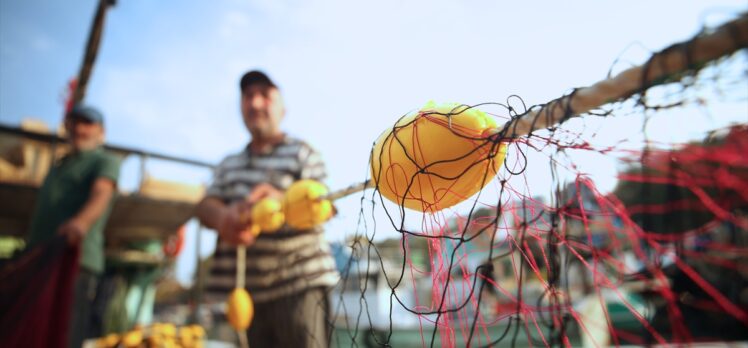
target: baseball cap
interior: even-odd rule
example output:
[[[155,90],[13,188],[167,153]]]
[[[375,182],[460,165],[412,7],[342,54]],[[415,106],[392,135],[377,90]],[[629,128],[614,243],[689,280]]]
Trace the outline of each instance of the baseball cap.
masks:
[[[240,81],[240,90],[244,90],[248,86],[255,84],[261,84],[267,87],[278,88],[273,82],[263,71],[253,70],[248,72],[243,75]]]
[[[104,121],[103,116],[98,110],[92,107],[83,105],[75,105],[68,114],[68,117],[73,118],[78,118],[87,120],[91,122],[101,124],[103,125]]]

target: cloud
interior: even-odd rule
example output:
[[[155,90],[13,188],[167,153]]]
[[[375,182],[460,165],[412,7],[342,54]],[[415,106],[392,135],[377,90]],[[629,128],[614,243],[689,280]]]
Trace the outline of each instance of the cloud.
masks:
[[[29,44],[31,49],[37,52],[42,53],[47,53],[54,49],[56,45],[52,39],[46,35],[42,34],[36,34],[29,40]]]
[[[227,41],[235,40],[250,33],[252,29],[250,16],[244,12],[235,10],[231,10],[222,15],[223,18],[217,31],[222,40]]]

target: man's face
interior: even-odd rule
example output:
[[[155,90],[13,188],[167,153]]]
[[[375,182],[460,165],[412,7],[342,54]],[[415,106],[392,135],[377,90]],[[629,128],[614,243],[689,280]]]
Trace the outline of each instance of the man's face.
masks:
[[[88,150],[93,149],[103,143],[104,135],[104,130],[101,124],[92,122],[88,120],[75,117],[67,117],[65,120],[65,127],[68,134],[69,141],[76,150]]]
[[[243,90],[241,100],[241,109],[245,125],[252,135],[253,139],[261,139],[271,137],[280,133],[280,123],[285,113],[285,109],[281,95],[277,88],[265,86],[260,84],[254,84],[248,86]]]

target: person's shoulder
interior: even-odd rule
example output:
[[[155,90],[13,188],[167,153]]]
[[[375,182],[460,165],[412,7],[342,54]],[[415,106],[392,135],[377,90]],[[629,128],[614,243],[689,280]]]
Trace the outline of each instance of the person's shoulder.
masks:
[[[229,154],[225,156],[221,162],[229,161],[234,160],[238,158],[243,158],[247,156],[248,152],[246,148],[244,148],[239,151],[234,152]]]
[[[290,147],[295,148],[301,154],[307,154],[313,152],[317,152],[316,148],[311,144],[305,140],[295,137],[291,136],[287,136],[284,142],[284,145]]]
[[[287,135],[281,143],[275,148],[274,153],[275,156],[286,157],[292,157],[297,158],[304,157],[310,153],[314,151],[313,147],[303,140],[299,138]]]
[[[297,137],[289,135],[286,135],[282,143],[281,142],[281,146],[299,146],[308,145],[305,141]]]
[[[99,150],[94,152],[95,156],[108,160],[117,160],[117,161],[121,158],[118,156],[112,151],[102,147]]]
[[[106,165],[114,165],[119,166],[121,163],[122,157],[117,155],[116,153],[112,151],[102,147],[92,152],[93,157],[98,163],[102,163]]]
[[[93,151],[94,163],[95,163],[94,168],[97,177],[102,177],[110,179],[116,183],[119,178],[119,174],[122,160],[121,156],[116,153],[101,147]]]
[[[247,148],[243,148],[242,150],[232,153],[226,156],[219,162],[218,167],[221,168],[226,167],[230,167],[234,166],[239,163],[244,163],[248,157],[248,153]]]

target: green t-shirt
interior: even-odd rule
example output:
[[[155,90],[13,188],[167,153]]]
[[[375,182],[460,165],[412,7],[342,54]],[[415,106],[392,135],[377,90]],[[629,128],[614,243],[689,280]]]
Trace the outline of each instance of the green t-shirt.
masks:
[[[29,234],[29,245],[32,246],[50,239],[57,234],[58,228],[69,219],[76,215],[88,200],[94,181],[98,178],[109,178],[116,184],[119,176],[120,162],[116,157],[100,148],[71,154],[63,158],[51,168],[37,196],[36,205],[31,223],[31,230]],[[96,274],[104,271],[104,237],[103,230],[111,210],[112,201],[108,207],[97,221],[93,224],[83,240],[81,248],[81,267]]]

